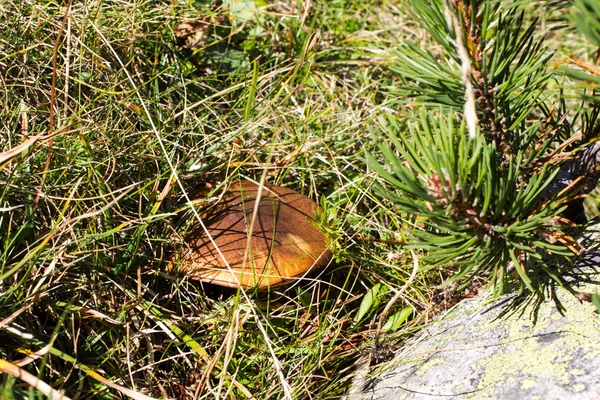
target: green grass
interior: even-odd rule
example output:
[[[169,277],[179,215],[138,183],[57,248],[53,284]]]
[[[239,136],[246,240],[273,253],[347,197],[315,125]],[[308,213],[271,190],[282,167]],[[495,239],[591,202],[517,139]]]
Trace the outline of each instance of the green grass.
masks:
[[[435,52],[433,42],[402,9],[398,1],[277,2],[265,8],[228,11],[228,1],[220,8],[207,1],[74,2],[69,12],[60,1],[7,1],[0,5],[0,194],[0,371],[26,371],[35,378],[31,381],[0,374],[0,398],[43,398],[44,383],[72,398],[86,399],[146,396],[187,399],[340,399],[351,385],[359,360],[367,360],[371,369],[390,356],[403,340],[461,295],[438,285],[455,271],[417,272],[419,255],[399,246],[408,223],[392,205],[372,195],[376,177],[366,166],[364,153],[378,151],[370,133],[383,110],[396,110],[400,120],[413,118],[412,105],[399,105],[394,96],[400,79],[389,67],[397,60],[390,49],[406,38]],[[180,244],[177,212],[205,181],[217,186],[240,177],[258,179],[265,174],[267,181],[300,191],[321,204],[320,223],[330,239],[335,261],[295,285],[260,292],[222,289],[165,272],[169,256]],[[414,311],[406,321],[385,332],[381,329],[392,319],[406,317],[410,306]],[[199,35],[185,38],[180,23],[187,22]],[[565,44],[558,34],[554,48]]]
[[[149,396],[175,398],[340,398],[350,384],[356,359],[404,336],[419,322],[419,315],[390,334],[376,335],[376,327],[407,305],[427,311],[430,293],[419,276],[382,317],[383,309],[412,274],[412,258],[396,247],[359,240],[379,230],[383,238],[394,238],[404,222],[388,212],[368,191],[373,177],[364,174],[363,148],[372,146],[366,130],[379,108],[387,103],[395,78],[387,69],[391,57],[386,48],[398,40],[402,19],[386,1],[309,3],[310,9],[303,13],[303,2],[277,3],[247,21],[214,6],[185,2],[75,2],[65,18],[66,7],[56,2],[7,2],[0,6],[2,102],[1,151],[16,149],[0,170],[0,239],[2,243],[0,273],[0,356],[72,398],[121,398],[127,388]],[[320,202],[324,210],[322,219],[332,241],[336,262],[293,287],[246,293],[220,289],[165,273],[165,258],[176,245],[176,210],[200,182],[223,183],[240,176],[258,179],[263,173],[271,183],[288,186]],[[0,379],[1,398],[39,397],[44,388],[3,374]],[[180,22],[202,19],[206,36],[195,49],[178,46],[176,32]],[[361,299],[376,282],[388,286],[370,303]],[[354,321],[361,301],[363,306],[360,321]],[[16,147],[39,134],[27,147]]]

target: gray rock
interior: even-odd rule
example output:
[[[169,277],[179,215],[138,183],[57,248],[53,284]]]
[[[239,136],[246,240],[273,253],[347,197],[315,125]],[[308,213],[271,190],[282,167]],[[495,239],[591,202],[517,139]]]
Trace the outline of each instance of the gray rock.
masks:
[[[507,295],[491,303],[486,294],[462,302],[444,314],[406,343],[391,363],[372,372],[371,376],[378,377],[375,384],[357,397],[364,400],[431,399],[498,399],[502,400],[535,399],[600,399],[600,316],[596,314],[594,305],[588,302],[581,302],[564,288],[555,288],[555,295],[563,311],[559,310],[554,299],[541,302],[530,301],[519,304],[516,295]],[[572,273],[575,282],[598,279],[594,267],[600,264],[597,250],[588,250],[585,257],[579,259]],[[597,286],[590,283],[578,289],[590,293],[597,292]]]
[[[502,315],[515,296],[509,296],[486,306],[484,296],[464,301],[406,344],[394,361],[395,366],[383,374],[373,388],[365,392],[361,399],[381,400],[449,398],[481,399],[600,399],[600,321],[592,303],[581,303],[565,290],[559,288],[557,295],[566,310],[562,315],[550,299],[539,306],[536,319],[531,313],[537,308],[532,303],[508,315]]]

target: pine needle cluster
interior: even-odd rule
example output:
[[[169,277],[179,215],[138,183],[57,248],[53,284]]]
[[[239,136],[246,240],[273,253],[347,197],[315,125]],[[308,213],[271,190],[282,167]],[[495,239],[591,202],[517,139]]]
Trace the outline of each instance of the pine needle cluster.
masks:
[[[598,110],[596,103],[566,101],[557,82],[565,71],[552,65],[553,53],[538,34],[538,21],[527,17],[520,7],[492,1],[417,1],[411,2],[410,12],[430,35],[436,46],[427,51],[416,43],[404,42],[397,49],[394,69],[405,81],[397,91],[399,107],[416,110],[412,119],[400,124],[393,115],[384,116],[372,134],[380,154],[367,154],[367,163],[381,179],[375,190],[396,212],[412,221],[407,247],[424,250],[427,269],[440,266],[450,267],[457,271],[450,280],[460,282],[459,289],[468,286],[472,278],[484,275],[490,280],[496,297],[516,283],[522,291],[543,295],[543,282],[564,283],[560,273],[582,249],[576,240],[575,221],[565,218],[566,209],[581,194],[583,178],[598,178],[574,172],[573,163],[596,162],[587,144],[594,135]],[[574,12],[575,19],[593,39],[597,32],[583,21],[588,21],[588,12],[597,6],[582,0]]]

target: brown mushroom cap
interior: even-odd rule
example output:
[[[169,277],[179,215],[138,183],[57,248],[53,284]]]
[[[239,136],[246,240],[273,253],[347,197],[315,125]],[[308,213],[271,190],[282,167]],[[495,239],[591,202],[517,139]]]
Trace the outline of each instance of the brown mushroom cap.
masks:
[[[283,283],[287,280],[304,274],[313,268],[321,267],[328,262],[331,257],[323,234],[312,224],[318,205],[307,197],[292,190],[282,187],[269,184],[264,185],[250,241],[251,245],[247,253],[248,235],[259,188],[255,183],[244,180],[234,182],[221,200],[201,215],[204,223],[217,246],[231,268],[231,272],[219,253],[198,222],[194,222],[185,238],[186,247],[180,261],[179,270],[193,279],[229,287],[241,286],[245,288],[265,288]]]

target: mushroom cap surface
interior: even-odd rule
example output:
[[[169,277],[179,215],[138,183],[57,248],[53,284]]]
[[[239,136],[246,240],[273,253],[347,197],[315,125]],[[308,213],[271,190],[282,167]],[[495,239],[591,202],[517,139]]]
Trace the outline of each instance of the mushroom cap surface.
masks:
[[[221,200],[201,213],[201,217],[210,235],[229,265],[230,270],[205,231],[197,221],[193,223],[184,239],[186,247],[180,261],[179,270],[193,279],[228,287],[262,288],[278,285],[304,274],[314,268],[321,267],[332,258],[324,236],[313,224],[318,205],[306,196],[284,187],[264,184],[251,235],[248,234],[259,190],[259,185],[246,180],[234,181]],[[250,245],[247,251],[249,236]]]

